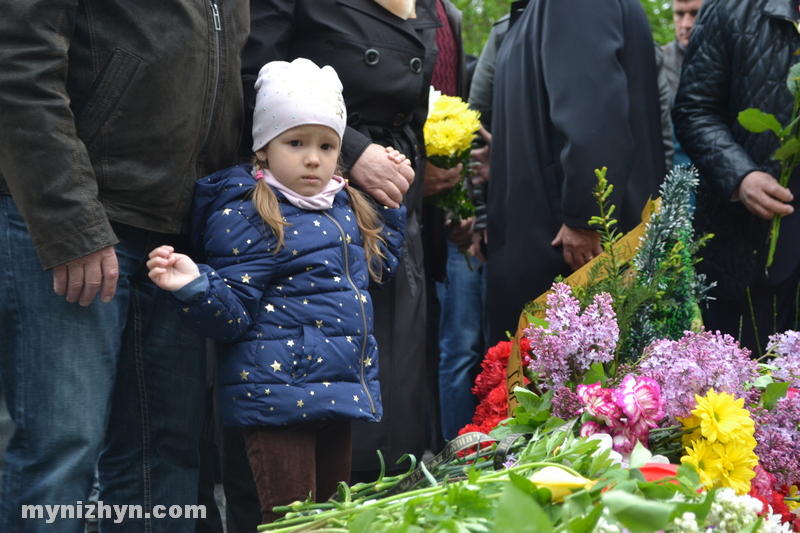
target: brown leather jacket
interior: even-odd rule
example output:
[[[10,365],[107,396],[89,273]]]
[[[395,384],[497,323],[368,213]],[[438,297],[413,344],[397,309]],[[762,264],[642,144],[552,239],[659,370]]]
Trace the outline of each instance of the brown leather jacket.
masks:
[[[165,233],[186,232],[188,215],[195,180],[234,163],[243,114],[239,56],[249,31],[248,3],[224,0],[55,0],[6,0],[0,20],[0,140],[0,193],[11,194],[25,221],[45,270],[118,242],[108,220]]]

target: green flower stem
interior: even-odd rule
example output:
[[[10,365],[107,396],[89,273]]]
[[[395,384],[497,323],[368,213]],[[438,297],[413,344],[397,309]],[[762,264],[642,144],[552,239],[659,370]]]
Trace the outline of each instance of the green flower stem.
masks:
[[[776,213],[772,220],[770,236],[770,244],[765,269],[765,273],[773,263],[775,251],[779,233],[782,216]],[[791,175],[794,168],[798,162],[798,154],[795,154],[781,161],[781,172],[779,182],[782,187],[787,187]],[[793,119],[789,127],[789,132],[786,138],[780,139],[783,143],[786,139],[797,138],[798,134],[798,109],[800,109],[800,90],[795,95],[794,105],[792,115]]]
[[[314,525],[313,530],[318,530],[330,521],[360,513],[373,508],[380,508],[383,512],[388,513],[404,505],[407,500],[419,496],[434,496],[446,491],[446,485],[437,487],[426,487],[395,495],[388,499],[369,498],[375,500],[368,503],[360,502],[348,502],[344,504],[345,509],[333,512],[329,511],[324,514],[319,514],[291,517],[274,524],[263,525],[258,527],[258,531],[271,531],[275,533],[285,533],[296,530],[296,528],[305,524]],[[508,473],[530,470],[537,467],[554,466],[562,469],[575,476],[582,477],[576,470],[561,464],[550,462],[532,462],[518,465],[483,476],[475,481],[475,484],[483,485],[508,481]],[[332,504],[308,504],[303,510],[315,509],[319,506]],[[338,531],[330,528],[324,531]],[[291,508],[291,505],[279,509]]]

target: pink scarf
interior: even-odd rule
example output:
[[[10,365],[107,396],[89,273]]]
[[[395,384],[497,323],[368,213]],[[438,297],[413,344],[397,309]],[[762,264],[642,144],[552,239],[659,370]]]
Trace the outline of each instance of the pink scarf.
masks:
[[[297,193],[284,185],[268,170],[254,170],[253,175],[256,180],[263,179],[268,184],[272,186],[283,194],[289,202],[299,208],[309,210],[326,210],[331,208],[336,194],[347,186],[347,182],[341,177],[334,175],[322,191],[313,196],[304,196]]]

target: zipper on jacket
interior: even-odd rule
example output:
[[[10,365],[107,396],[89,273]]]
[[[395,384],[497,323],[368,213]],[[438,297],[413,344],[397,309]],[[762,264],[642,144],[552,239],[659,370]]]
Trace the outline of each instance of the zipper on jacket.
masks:
[[[220,35],[222,30],[221,19],[217,3],[213,0],[209,0],[210,7],[214,24],[215,66],[211,97],[211,101],[208,118],[204,135],[198,154],[198,159],[205,149],[211,130],[215,113],[221,73],[221,60],[220,56],[221,50],[221,39]]]
[[[359,363],[360,380],[368,399],[373,414],[376,413],[375,405],[365,379],[365,373],[364,358],[368,334],[367,321],[365,310],[364,302],[361,297],[361,292],[352,279],[350,274],[346,235],[343,229],[336,219],[326,212],[321,212],[336,225],[340,232],[343,245],[345,269],[345,274],[348,281],[356,293],[356,298],[361,308],[361,314],[364,328],[363,329],[360,358]]]

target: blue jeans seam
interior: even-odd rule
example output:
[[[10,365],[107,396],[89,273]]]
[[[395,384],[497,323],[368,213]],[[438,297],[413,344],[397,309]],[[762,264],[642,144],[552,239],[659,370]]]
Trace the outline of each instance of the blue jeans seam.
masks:
[[[131,280],[131,303],[133,315],[134,333],[134,350],[141,411],[142,437],[143,499],[145,513],[149,513],[151,509],[152,499],[150,468],[149,423],[146,388],[144,373],[142,333],[142,317],[137,284]],[[145,516],[145,531],[149,533],[153,530],[151,518]]]

